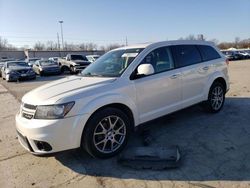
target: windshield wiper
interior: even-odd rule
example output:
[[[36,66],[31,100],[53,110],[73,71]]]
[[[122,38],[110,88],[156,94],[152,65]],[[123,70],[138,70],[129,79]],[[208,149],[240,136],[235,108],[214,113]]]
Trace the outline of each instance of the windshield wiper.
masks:
[[[92,73],[88,72],[84,74],[82,74],[82,76],[93,77],[103,77],[103,75],[99,74],[94,74]]]

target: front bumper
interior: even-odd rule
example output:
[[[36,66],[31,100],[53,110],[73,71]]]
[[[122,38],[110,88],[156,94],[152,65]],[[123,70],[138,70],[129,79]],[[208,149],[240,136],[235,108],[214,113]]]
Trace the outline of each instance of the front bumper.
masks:
[[[13,81],[24,79],[32,79],[36,78],[36,74],[35,73],[33,74],[27,74],[23,75],[19,74],[7,74],[6,77],[8,80]]]
[[[37,154],[45,154],[57,152],[76,148],[80,147],[81,141],[82,132],[87,119],[87,115],[81,115],[54,120],[45,120],[31,119],[27,119],[23,117],[22,118],[20,114],[16,114],[16,127],[17,131],[18,139],[20,143],[24,148],[32,153]],[[41,144],[46,143],[49,149],[41,149]]]
[[[83,65],[81,66],[74,66],[73,69],[74,72],[80,72],[85,69],[88,65]]]

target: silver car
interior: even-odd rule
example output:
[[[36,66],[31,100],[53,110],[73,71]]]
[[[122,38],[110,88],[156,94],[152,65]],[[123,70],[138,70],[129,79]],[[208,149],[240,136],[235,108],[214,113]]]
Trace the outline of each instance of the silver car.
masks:
[[[22,61],[11,61],[9,62],[5,62],[5,63],[1,70],[2,74],[2,78],[6,80],[7,81],[15,81],[23,79],[34,79],[36,78],[36,74],[35,73],[32,69],[33,68],[29,67],[27,63]]]
[[[41,75],[50,74],[60,74],[61,72],[59,65],[55,62],[50,60],[37,60],[33,65],[33,69],[36,73],[37,74],[43,76]]]

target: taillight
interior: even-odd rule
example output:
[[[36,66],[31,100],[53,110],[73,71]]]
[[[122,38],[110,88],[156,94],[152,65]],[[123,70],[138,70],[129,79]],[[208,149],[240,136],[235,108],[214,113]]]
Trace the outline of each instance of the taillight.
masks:
[[[229,64],[229,60],[227,58],[226,61],[225,61],[228,66]]]

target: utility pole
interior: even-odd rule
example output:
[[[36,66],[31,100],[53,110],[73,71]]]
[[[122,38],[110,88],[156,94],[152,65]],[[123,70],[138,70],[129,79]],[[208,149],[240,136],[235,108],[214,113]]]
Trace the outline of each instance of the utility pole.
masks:
[[[57,31],[57,45],[59,46],[57,46],[60,51],[60,46],[59,35]]]
[[[128,46],[128,42],[127,37],[126,35],[126,46]]]
[[[59,21],[61,29],[61,35],[62,45],[62,49],[64,49],[64,45],[63,36],[63,29],[62,25],[63,21]]]

